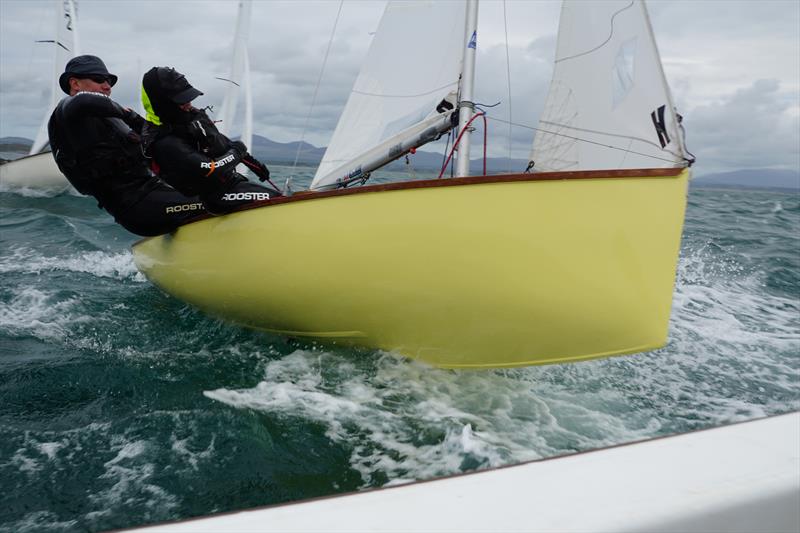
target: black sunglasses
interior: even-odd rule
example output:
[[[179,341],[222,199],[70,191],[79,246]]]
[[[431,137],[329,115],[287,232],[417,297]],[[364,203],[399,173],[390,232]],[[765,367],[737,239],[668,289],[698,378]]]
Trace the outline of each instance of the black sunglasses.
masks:
[[[98,75],[94,74],[96,75],[90,75],[80,76],[84,79],[88,79],[96,83],[101,84],[105,82],[109,82],[110,84],[110,79],[106,76],[102,75]]]

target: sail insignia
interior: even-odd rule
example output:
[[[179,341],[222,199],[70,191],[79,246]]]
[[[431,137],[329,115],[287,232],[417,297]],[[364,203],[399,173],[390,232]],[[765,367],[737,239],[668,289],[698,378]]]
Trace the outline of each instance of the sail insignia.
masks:
[[[636,52],[637,38],[634,37],[621,45],[615,59],[612,76],[613,82],[613,107],[616,108],[626,97],[634,85],[635,75],[635,56]]]

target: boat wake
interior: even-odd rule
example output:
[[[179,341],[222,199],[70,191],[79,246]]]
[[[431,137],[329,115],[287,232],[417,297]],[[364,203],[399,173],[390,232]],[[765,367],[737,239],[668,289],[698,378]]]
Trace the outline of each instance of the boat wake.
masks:
[[[328,439],[349,450],[351,467],[359,473],[366,488],[546,457],[773,414],[800,407],[797,392],[800,305],[794,299],[765,294],[763,273],[748,271],[735,257],[711,252],[708,245],[688,246],[680,262],[668,346],[657,351],[627,357],[556,366],[474,372],[437,369],[387,353],[356,354],[335,350],[301,349],[266,364],[262,381],[253,388],[237,389],[220,388],[204,392],[207,397],[239,409],[251,410],[275,417],[320,424]]]

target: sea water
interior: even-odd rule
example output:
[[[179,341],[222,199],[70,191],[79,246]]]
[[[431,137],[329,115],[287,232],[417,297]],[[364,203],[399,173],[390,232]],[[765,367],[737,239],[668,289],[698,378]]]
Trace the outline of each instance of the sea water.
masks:
[[[573,364],[490,371],[439,370],[383,351],[321,347],[220,322],[159,291],[135,269],[129,247],[137,239],[116,225],[90,198],[0,191],[0,531],[97,531],[253,507],[394,484],[546,457],[787,412],[800,408],[800,193],[794,192],[691,189],[666,348],[648,353]],[[309,169],[275,168],[280,184],[291,173],[298,189],[308,182]]]

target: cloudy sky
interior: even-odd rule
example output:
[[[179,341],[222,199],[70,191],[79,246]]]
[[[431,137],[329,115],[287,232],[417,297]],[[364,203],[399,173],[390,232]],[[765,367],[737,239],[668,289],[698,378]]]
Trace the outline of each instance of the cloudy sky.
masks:
[[[800,2],[792,0],[736,1],[722,0],[651,0],[648,5],[665,69],[678,109],[685,118],[688,148],[698,157],[697,174],[757,167],[800,169]],[[340,1],[290,1],[254,0],[250,31],[250,51],[254,98],[254,132],[280,142],[303,139],[317,146],[327,145],[381,15],[385,2],[345,0],[314,107],[310,108]],[[99,55],[120,78],[112,96],[123,105],[137,107],[140,75],[153,65],[175,66],[206,94],[199,103],[220,105],[225,85],[214,77],[228,75],[237,4],[234,0],[194,1],[79,0],[78,15],[81,52]],[[484,103],[503,102],[489,113],[505,120],[509,115],[503,6],[507,14],[512,108],[515,122],[535,126],[549,84],[560,2],[540,0],[482,0],[480,14],[476,100]],[[34,137],[48,104],[53,68],[52,45],[34,43],[38,39],[51,39],[55,23],[54,0],[0,0],[0,136]],[[509,151],[508,126],[494,121],[490,126],[490,155],[505,156]],[[514,128],[511,132],[511,156],[527,159],[533,134],[529,128]]]

